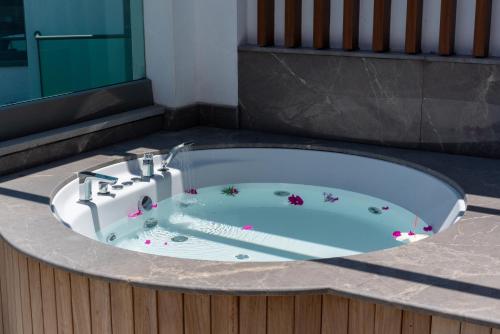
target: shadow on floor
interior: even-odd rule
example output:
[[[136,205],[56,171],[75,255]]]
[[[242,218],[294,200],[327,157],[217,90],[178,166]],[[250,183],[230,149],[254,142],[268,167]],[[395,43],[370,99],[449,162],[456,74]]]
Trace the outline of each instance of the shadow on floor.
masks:
[[[500,289],[460,281],[416,272],[374,264],[359,261],[347,258],[333,258],[329,259],[313,260],[317,262],[324,264],[343,268],[378,275],[431,286],[480,296],[489,298],[500,299]]]

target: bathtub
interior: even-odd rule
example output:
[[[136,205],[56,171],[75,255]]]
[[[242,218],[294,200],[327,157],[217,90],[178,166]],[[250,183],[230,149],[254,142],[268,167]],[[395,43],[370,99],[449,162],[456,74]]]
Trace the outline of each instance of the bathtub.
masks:
[[[191,181],[189,187],[201,188],[229,184],[252,184],[256,183],[293,184],[317,186],[339,189],[369,196],[387,201],[407,210],[431,225],[435,233],[445,230],[462,216],[466,207],[463,194],[456,186],[441,176],[418,167],[391,161],[358,155],[321,151],[294,149],[262,148],[227,148],[197,150],[180,153],[173,162],[167,172],[159,172],[158,168],[164,156],[156,155],[154,161],[156,167],[154,176],[112,192],[113,196],[97,196],[97,181],[93,185],[93,200],[88,202],[78,202],[78,180],[73,180],[61,188],[54,197],[51,206],[56,217],[73,231],[95,240],[103,239],[102,231],[108,231],[114,222],[141,210],[141,202],[146,198],[153,204],[183,193],[187,190],[186,177]],[[94,171],[119,178],[118,184],[132,180],[138,181],[141,176],[141,159],[121,162]],[[339,256],[357,254],[352,252],[341,252]],[[303,247],[315,247],[311,244]],[[319,255],[311,257],[328,257]]]

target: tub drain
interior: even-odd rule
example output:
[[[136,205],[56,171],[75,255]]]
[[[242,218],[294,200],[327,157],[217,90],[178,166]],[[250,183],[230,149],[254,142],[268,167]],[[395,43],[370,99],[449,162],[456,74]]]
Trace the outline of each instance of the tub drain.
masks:
[[[275,190],[274,195],[281,197],[285,197],[290,195],[290,193],[286,191],[276,191]]]
[[[184,236],[176,236],[172,238],[171,237],[171,241],[176,242],[184,242],[188,240],[188,237]]]
[[[239,254],[234,257],[239,260],[244,260],[249,259],[249,256],[245,254]]]
[[[368,209],[368,210],[370,213],[378,215],[382,213],[382,212],[379,208],[375,207],[371,207],[369,208]]]
[[[117,237],[115,233],[112,233],[108,235],[106,239],[106,242],[110,243],[116,240]]]
[[[144,223],[144,228],[149,229],[156,227],[158,224],[158,220],[154,218],[148,218]]]

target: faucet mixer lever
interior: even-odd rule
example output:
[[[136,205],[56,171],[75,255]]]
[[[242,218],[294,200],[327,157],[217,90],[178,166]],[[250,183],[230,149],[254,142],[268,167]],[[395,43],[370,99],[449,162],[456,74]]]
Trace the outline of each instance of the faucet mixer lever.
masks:
[[[141,170],[142,172],[142,177],[152,177],[154,174],[154,162],[153,157],[154,157],[152,153],[145,153],[142,162]]]
[[[79,201],[88,201],[92,200],[92,181],[94,180],[102,182],[113,185],[117,183],[118,178],[102,174],[100,174],[88,171],[84,171],[82,172],[78,172],[77,177],[78,175],[79,187]]]

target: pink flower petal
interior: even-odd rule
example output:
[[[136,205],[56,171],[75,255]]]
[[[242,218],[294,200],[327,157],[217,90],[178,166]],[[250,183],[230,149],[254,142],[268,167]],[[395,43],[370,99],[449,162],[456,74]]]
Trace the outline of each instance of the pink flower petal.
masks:
[[[299,206],[303,205],[304,201],[303,200],[300,196],[297,196],[293,194],[289,197],[288,196],[289,203],[293,205]]]
[[[152,208],[158,208],[158,203],[154,203],[152,206]]]
[[[401,234],[402,236],[401,231],[394,231],[392,234],[393,237],[396,238],[401,236]]]
[[[253,228],[253,226],[251,225],[246,225],[241,229],[246,230],[252,230]]]
[[[408,234],[410,236],[415,236],[416,235],[413,231],[409,231]]]
[[[150,241],[149,239],[145,241],[146,246],[147,245],[150,245],[151,243],[151,239]]]
[[[423,228],[423,229],[425,232],[429,232],[433,231],[433,227],[430,225]]]
[[[144,213],[140,210],[138,210],[136,211],[128,214],[128,217],[133,219],[138,217],[139,216],[143,214]]]

